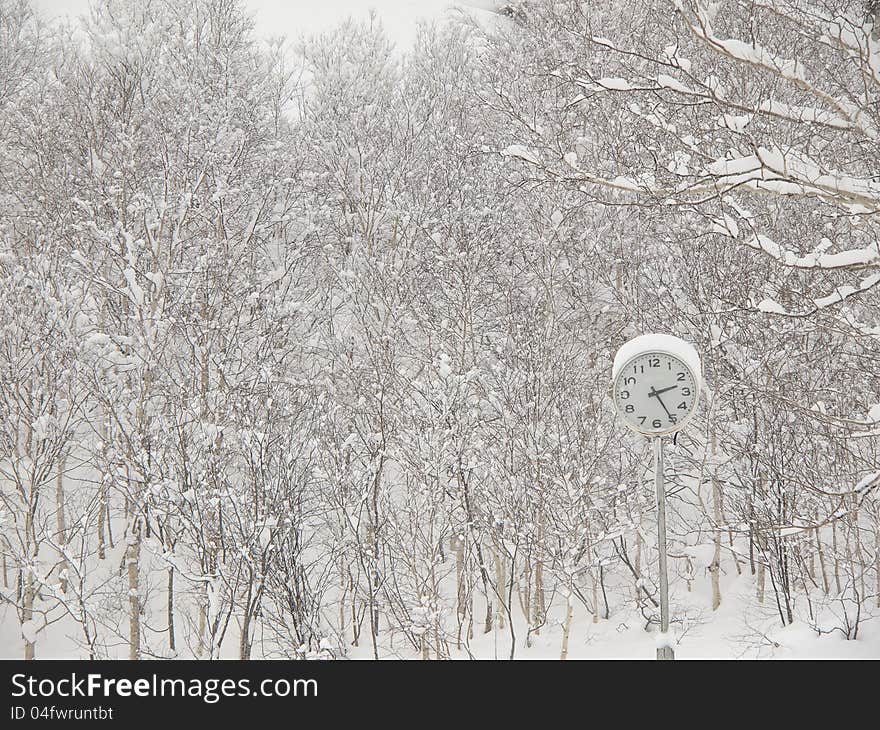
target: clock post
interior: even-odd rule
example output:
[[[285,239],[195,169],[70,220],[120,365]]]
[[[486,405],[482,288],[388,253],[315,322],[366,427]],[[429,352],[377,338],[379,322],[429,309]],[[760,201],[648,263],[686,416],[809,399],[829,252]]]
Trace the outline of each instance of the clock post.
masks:
[[[612,400],[619,416],[627,427],[651,439],[654,458],[654,477],[657,506],[659,573],[660,634],[656,651],[657,660],[675,659],[669,631],[669,593],[666,536],[666,497],[664,481],[664,437],[679,432],[694,415],[701,385],[701,365],[699,355],[691,344],[671,335],[645,334],[628,341],[617,351],[612,368]]]
[[[667,566],[666,525],[666,503],[664,479],[663,442],[663,436],[653,437],[655,485],[657,504],[659,571],[660,606],[661,618],[661,640],[657,648],[657,660],[674,660],[674,651],[668,637],[669,627],[668,573]]]

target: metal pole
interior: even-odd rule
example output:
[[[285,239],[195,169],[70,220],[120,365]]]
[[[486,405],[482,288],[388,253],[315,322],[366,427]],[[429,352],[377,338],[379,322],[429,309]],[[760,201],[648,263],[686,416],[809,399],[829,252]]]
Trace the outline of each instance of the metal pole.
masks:
[[[666,536],[666,521],[665,510],[666,504],[663,471],[663,437],[655,437],[653,441],[654,449],[654,461],[655,483],[657,502],[659,568],[661,627],[663,638],[663,645],[658,646],[656,656],[658,660],[674,660],[674,652],[672,646],[667,646],[669,626],[668,582]]]

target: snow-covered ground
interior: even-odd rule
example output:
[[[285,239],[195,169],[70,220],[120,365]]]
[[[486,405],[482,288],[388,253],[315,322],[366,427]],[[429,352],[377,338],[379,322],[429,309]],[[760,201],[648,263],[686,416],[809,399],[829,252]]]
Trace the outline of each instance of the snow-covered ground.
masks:
[[[765,586],[763,603],[756,600],[758,585],[744,562],[739,573],[727,562],[722,566],[720,607],[712,612],[711,576],[706,566],[711,560],[711,550],[689,550],[696,568],[691,575],[672,574],[670,587],[671,635],[676,659],[880,659],[880,622],[868,618],[859,625],[857,638],[847,640],[839,627],[847,623],[818,589],[811,597],[815,605],[825,604],[824,612],[808,622],[804,596],[797,596],[795,623],[782,627],[769,577]],[[655,626],[649,628],[631,599],[621,604],[621,596],[635,593],[634,584],[614,579],[609,583],[610,617],[597,621],[574,601],[567,659],[654,659],[659,635]],[[515,659],[560,659],[563,643],[564,600],[558,595],[547,607],[548,622],[527,639],[527,625],[514,597],[514,639],[505,620],[495,611],[493,630],[483,634],[481,622],[485,614],[485,602],[475,600],[473,638],[466,642],[467,626],[463,627],[460,646],[456,646],[454,608],[446,606],[446,642],[452,659],[509,659],[513,645]],[[162,557],[146,552],[142,555],[142,593],[149,596],[148,612],[158,632],[148,632],[157,653],[142,658],[193,658],[193,647],[187,647],[183,629],[195,611],[180,599],[174,618],[179,631],[177,652],[169,652],[162,633],[166,599]],[[40,618],[33,620],[38,659],[88,659],[79,624],[54,612],[47,627]],[[108,549],[106,559],[95,565],[96,582],[105,581],[105,602],[126,600],[121,592],[126,545],[121,536],[125,523],[114,520],[115,547]],[[22,658],[25,641],[13,606],[0,605],[0,659]],[[402,634],[379,630],[379,659],[417,659],[422,658]],[[340,646],[327,638],[322,643],[336,657],[373,660],[373,648],[365,626],[357,645]],[[120,638],[117,646],[104,645],[102,650],[111,658],[127,658],[128,644],[121,638],[127,629],[125,610],[119,610],[114,631]],[[238,659],[240,627],[233,618],[217,658]],[[254,637],[253,658],[277,658],[267,637],[258,630]],[[449,583],[445,594],[453,596],[455,587]],[[448,555],[450,570],[455,559]]]
[[[727,584],[725,601],[712,616],[709,590],[674,596],[673,607],[680,614],[686,611],[689,619],[673,628],[675,659],[733,659],[737,658],[788,659],[880,659],[880,627],[870,622],[864,624],[857,640],[846,640],[839,631],[821,635],[801,621],[782,628],[769,599],[761,613],[745,606],[754,602],[745,598],[754,595],[754,581],[747,577],[740,577]],[[643,630],[644,618],[631,611],[594,624],[588,615],[580,615],[573,621],[569,646],[569,659],[655,659],[656,635]],[[562,625],[548,625],[531,638],[531,648],[525,645],[525,626],[517,621],[515,659],[559,659],[562,641]],[[60,622],[39,635],[37,658],[88,658],[70,641],[76,629],[68,622]],[[477,632],[469,647],[470,654],[477,659],[509,659],[511,645],[510,632],[505,626],[485,635]],[[13,611],[8,607],[0,610],[0,659],[21,658],[23,642]],[[400,639],[392,644],[385,639],[380,650],[380,658],[416,659],[418,655]],[[373,659],[372,648],[367,639],[357,647],[347,647],[348,657],[352,659]],[[221,658],[237,659],[238,637],[233,632],[224,643]],[[452,653],[454,658],[469,659],[468,650],[463,648]],[[119,658],[125,658],[127,646],[119,645]]]

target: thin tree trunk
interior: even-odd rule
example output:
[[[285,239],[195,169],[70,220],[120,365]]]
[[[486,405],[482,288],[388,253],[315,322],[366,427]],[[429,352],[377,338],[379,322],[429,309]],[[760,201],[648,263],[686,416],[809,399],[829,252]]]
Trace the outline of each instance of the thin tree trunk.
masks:
[[[339,600],[339,635],[344,637],[345,631],[344,625],[345,623],[345,610],[347,594],[348,589],[344,571],[340,561],[339,572],[339,584],[342,588],[342,593]]]
[[[503,630],[506,625],[505,620],[506,608],[504,595],[504,591],[507,583],[506,574],[506,563],[500,558],[497,550],[493,550],[496,572],[496,590],[498,603],[497,616],[498,627]]]
[[[114,548],[114,542],[113,538],[111,516],[109,492],[105,492],[104,498],[105,520],[107,539],[110,550]]]
[[[35,592],[32,569],[26,571],[24,592],[23,599],[23,618],[25,622],[31,622],[33,619],[33,607]],[[26,638],[24,649],[24,660],[32,660],[35,658],[35,643]],[[28,636],[33,635],[32,631],[29,626]]]
[[[754,576],[756,572],[755,555],[755,535],[754,531],[755,523],[754,498],[754,491],[748,495],[749,529],[749,562],[751,575]]]
[[[56,521],[57,539],[62,556],[60,567],[62,576],[60,581],[61,591],[66,594],[68,585],[67,574],[69,568],[65,557],[64,557],[66,545],[66,527],[63,482],[64,460],[62,457],[58,471],[56,485]]]
[[[97,555],[99,560],[103,560],[106,558],[105,537],[105,523],[106,509],[105,505],[106,495],[106,486],[103,475],[99,487],[97,530],[98,543],[97,550]]]
[[[244,604],[244,609],[240,639],[239,654],[240,660],[248,660],[250,657],[250,644],[249,635],[252,615],[253,589],[253,577],[251,576],[248,583],[247,594]]]
[[[25,639],[24,660],[32,660],[35,656],[35,642],[27,638],[35,634],[30,623],[33,619],[33,607],[36,589],[34,583],[34,567],[38,553],[38,547],[35,537],[35,531],[34,527],[36,507],[36,495],[31,491],[25,522],[25,532],[27,539],[30,543],[30,564],[25,566],[23,593],[22,600],[23,610],[22,614],[24,623],[28,623],[28,631]],[[28,438],[30,439],[30,430]]]
[[[721,603],[720,576],[721,542],[722,538],[721,533],[722,516],[721,515],[721,494],[717,479],[712,479],[713,495],[713,506],[715,526],[714,552],[712,562],[709,568],[711,574],[712,596],[712,611],[717,610]]]
[[[599,608],[598,585],[594,571],[592,569],[590,572],[592,588],[593,610],[592,622],[595,624],[599,622]]]
[[[569,643],[573,613],[571,597],[571,592],[566,592],[566,609],[565,620],[563,626],[563,630],[562,647],[560,657],[561,660],[567,660],[569,649]]]
[[[456,643],[456,648],[460,650],[461,646],[461,639],[463,624],[465,618],[467,614],[467,598],[465,582],[464,565],[464,541],[454,537],[451,547],[455,551],[456,566],[457,606],[457,617],[458,625]]]
[[[535,583],[534,602],[533,619],[535,627],[534,634],[539,636],[541,624],[544,622],[546,608],[543,575],[543,563],[539,558],[535,565]],[[539,541],[544,530],[539,526]]]
[[[877,607],[880,608],[880,523],[875,522],[875,566],[876,588],[877,600],[876,598]]]
[[[610,607],[608,601],[604,578],[604,568],[600,561],[599,568],[599,584],[602,592],[604,608],[604,617],[607,621],[610,617]]]
[[[756,587],[757,585],[757,599],[759,604],[763,604],[765,595],[765,566],[763,560],[758,563],[757,570]]]
[[[837,531],[837,523],[835,520],[832,524],[832,538],[833,560],[833,569],[835,581],[836,591],[838,595],[841,593],[841,586],[839,570],[839,565]]]
[[[814,532],[816,547],[821,574],[824,594],[827,596],[829,592],[829,581],[823,545],[820,534],[820,530],[817,527]]]
[[[128,577],[128,588],[130,619],[129,646],[129,659],[136,660],[140,658],[140,639],[141,635],[140,618],[139,575],[140,543],[140,526],[138,520],[133,520],[126,553],[126,558]]]
[[[168,568],[167,597],[167,616],[169,640],[169,648],[171,652],[176,652],[176,646],[174,616],[174,566]]]
[[[205,649],[205,637],[207,629],[207,586],[205,585],[202,590],[203,595],[200,598],[198,609],[197,628],[197,643],[196,656],[200,658],[203,656]]]
[[[857,559],[857,566],[853,564],[853,571],[858,570],[860,594],[862,596],[866,596],[865,583],[865,575],[867,562],[864,557],[863,552],[859,526],[859,508],[856,496],[852,495],[851,499],[852,503],[852,519],[854,542],[854,546]]]
[[[634,562],[634,584],[635,594],[634,596],[638,605],[640,606],[642,601],[642,592],[640,588],[641,578],[641,537],[637,530],[635,537],[635,554],[633,564]]]
[[[359,641],[360,625],[357,619],[357,601],[355,593],[353,591],[351,605],[352,629],[353,634],[352,641],[352,646],[359,647]]]

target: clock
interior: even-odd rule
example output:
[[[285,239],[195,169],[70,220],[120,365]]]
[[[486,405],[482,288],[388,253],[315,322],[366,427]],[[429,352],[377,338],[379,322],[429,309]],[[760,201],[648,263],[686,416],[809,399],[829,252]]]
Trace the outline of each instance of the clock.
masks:
[[[660,436],[678,432],[695,413],[700,384],[700,373],[692,368],[693,360],[686,351],[675,353],[657,348],[639,351],[626,359],[615,362],[612,394],[614,406],[628,428],[648,436]]]

